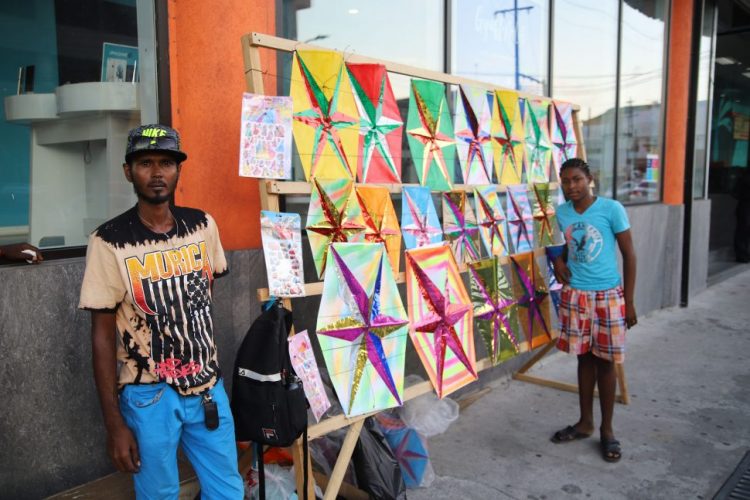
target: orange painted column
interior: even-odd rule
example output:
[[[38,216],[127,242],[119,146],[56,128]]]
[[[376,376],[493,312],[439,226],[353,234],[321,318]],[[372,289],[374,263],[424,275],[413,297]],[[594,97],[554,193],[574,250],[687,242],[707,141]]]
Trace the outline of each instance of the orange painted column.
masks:
[[[260,247],[258,181],[238,176],[241,103],[242,93],[246,91],[241,36],[254,31],[275,35],[275,2],[259,0],[183,1],[170,0],[168,4],[172,124],[181,134],[184,149],[189,159],[184,163],[176,198],[176,204],[203,209],[215,217],[220,230],[222,242],[226,250]],[[261,59],[265,67],[275,68],[275,55],[266,50]],[[273,93],[275,81],[269,79],[265,84],[268,93]]]
[[[693,166],[685,164],[685,153],[687,137],[685,129],[688,115],[692,24],[693,12],[693,0],[673,0],[669,44],[668,84],[666,98],[666,119],[664,173],[664,203],[670,205],[681,205],[684,201],[684,191],[685,169]]]

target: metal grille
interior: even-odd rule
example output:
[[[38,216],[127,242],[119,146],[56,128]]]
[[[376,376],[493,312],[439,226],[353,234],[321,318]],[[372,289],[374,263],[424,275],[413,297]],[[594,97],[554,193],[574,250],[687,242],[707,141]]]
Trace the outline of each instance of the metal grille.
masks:
[[[747,452],[735,470],[714,497],[714,500],[750,500],[750,452]]]

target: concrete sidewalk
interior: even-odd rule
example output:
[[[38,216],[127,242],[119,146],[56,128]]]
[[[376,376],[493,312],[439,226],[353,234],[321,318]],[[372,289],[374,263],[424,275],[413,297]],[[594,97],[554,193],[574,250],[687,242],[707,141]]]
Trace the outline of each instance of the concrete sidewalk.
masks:
[[[631,405],[615,405],[615,431],[623,447],[623,460],[613,465],[602,460],[598,446],[598,433],[590,439],[564,444],[553,444],[548,440],[555,430],[577,421],[578,413],[577,395],[518,381],[500,380],[491,383],[492,391],[464,410],[456,423],[445,433],[428,441],[436,477],[430,488],[408,491],[408,499],[549,499],[560,498],[695,499],[712,498],[750,447],[750,273],[744,265],[741,273],[705,291],[691,301],[690,307],[662,310],[640,319],[638,326],[629,333],[625,370],[631,396]],[[576,358],[557,352],[545,358],[530,371],[534,375],[575,383]]]

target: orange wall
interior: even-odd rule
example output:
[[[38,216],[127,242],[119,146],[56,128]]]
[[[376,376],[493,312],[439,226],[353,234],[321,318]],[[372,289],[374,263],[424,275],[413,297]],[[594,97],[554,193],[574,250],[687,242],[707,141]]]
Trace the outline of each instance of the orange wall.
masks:
[[[669,61],[666,118],[664,174],[664,204],[678,205],[683,203],[684,194],[686,134],[686,126],[688,114],[689,97],[690,61],[693,7],[693,0],[673,0],[672,5],[672,13],[669,46]]]
[[[241,96],[246,89],[243,58],[240,40],[242,35],[254,31],[275,35],[275,19],[274,2],[269,0],[230,0],[212,1],[190,0],[168,0],[171,97],[173,126],[180,132],[188,160],[184,163],[176,198],[176,204],[199,208],[211,213],[218,223],[224,248],[228,250],[260,247],[258,184],[256,180],[238,176]],[[262,53],[263,66],[275,65],[274,54]],[[266,89],[272,89],[275,82],[265,81]]]

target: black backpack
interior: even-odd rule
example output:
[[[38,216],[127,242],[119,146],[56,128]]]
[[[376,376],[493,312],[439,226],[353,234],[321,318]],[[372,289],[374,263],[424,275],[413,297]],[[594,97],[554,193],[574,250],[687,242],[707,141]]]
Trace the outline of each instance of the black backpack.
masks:
[[[290,446],[307,428],[307,403],[301,382],[294,372],[289,358],[287,338],[292,326],[292,314],[277,301],[261,314],[253,323],[242,342],[237,355],[234,369],[231,406],[235,422],[236,437],[238,441],[248,441],[280,447]]]

